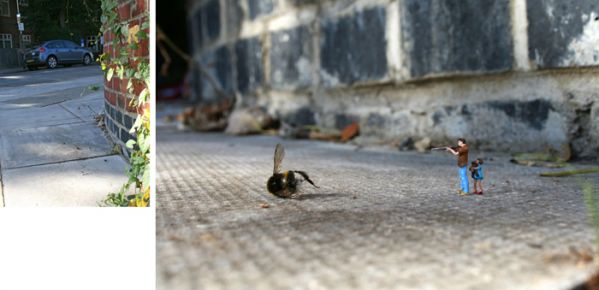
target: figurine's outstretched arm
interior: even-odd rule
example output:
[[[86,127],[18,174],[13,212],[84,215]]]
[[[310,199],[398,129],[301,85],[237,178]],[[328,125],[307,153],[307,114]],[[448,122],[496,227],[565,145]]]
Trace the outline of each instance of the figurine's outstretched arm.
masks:
[[[454,148],[449,147],[448,146],[446,150],[450,152],[454,155],[458,155],[459,153],[456,151],[452,149]]]

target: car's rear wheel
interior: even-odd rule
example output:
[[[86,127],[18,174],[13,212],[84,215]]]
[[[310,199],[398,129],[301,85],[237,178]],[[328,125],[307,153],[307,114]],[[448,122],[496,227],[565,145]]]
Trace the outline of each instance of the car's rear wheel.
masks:
[[[56,68],[58,64],[55,56],[49,56],[47,60],[47,64],[48,68],[52,69]]]
[[[87,65],[91,64],[91,56],[88,54],[86,54],[83,59],[83,65]]]

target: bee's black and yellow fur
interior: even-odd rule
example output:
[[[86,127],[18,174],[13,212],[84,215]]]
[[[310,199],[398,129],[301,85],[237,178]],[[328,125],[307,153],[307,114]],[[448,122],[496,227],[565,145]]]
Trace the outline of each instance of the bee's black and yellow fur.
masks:
[[[278,143],[275,149],[273,175],[267,180],[267,188],[269,192],[279,197],[285,198],[294,197],[299,194],[299,185],[304,179],[314,186],[318,188],[310,179],[307,173],[302,171],[288,171],[280,172],[280,168],[284,155],[284,147]],[[303,179],[296,178],[296,174],[299,174]]]

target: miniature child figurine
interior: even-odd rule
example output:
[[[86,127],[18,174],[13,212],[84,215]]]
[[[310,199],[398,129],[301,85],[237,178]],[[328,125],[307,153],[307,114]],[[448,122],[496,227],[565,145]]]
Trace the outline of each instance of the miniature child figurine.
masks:
[[[454,155],[458,157],[457,159],[458,171],[460,179],[461,188],[457,192],[461,195],[465,195],[469,193],[469,183],[467,174],[468,152],[468,146],[464,138],[458,138],[458,147],[447,147],[446,150],[450,152]]]
[[[479,158],[472,162],[470,169],[472,177],[474,181],[474,194],[483,195],[483,190],[482,181],[484,178],[482,166],[483,162],[484,163],[482,159]],[[479,192],[477,188],[481,188]]]
[[[475,161],[471,162],[471,164],[469,168],[469,170],[471,173],[471,178],[475,180],[477,176],[478,172],[478,163],[476,159]],[[475,186],[476,188],[476,185]],[[476,192],[476,189],[475,190]]]

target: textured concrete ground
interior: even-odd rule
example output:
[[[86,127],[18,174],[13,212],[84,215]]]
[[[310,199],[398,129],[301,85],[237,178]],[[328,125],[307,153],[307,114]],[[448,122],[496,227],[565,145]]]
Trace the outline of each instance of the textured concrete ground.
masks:
[[[76,66],[71,68],[6,73],[0,75],[0,173],[2,201],[5,206],[95,206],[104,199],[109,192],[117,191],[126,179],[124,173],[126,165],[124,160],[112,152],[112,146],[94,120],[95,116],[103,111],[104,105],[102,86],[102,73],[98,66]]]
[[[444,153],[420,154],[383,148],[357,149],[353,146],[309,141],[294,141],[265,136],[234,137],[217,134],[185,133],[164,126],[157,131],[157,273],[158,289],[474,289],[568,289],[588,277],[596,265],[579,263],[571,257],[569,248],[592,250],[594,233],[588,224],[579,184],[581,180],[591,180],[599,184],[599,173],[578,178],[542,178],[537,175],[542,169],[518,166],[509,163],[507,156],[472,152],[471,157],[494,158],[486,163],[486,191],[484,196],[457,196],[457,175],[454,157]],[[274,146],[278,141],[285,145],[287,155],[282,168],[306,170],[321,189],[306,187],[301,199],[281,199],[266,193],[265,184],[272,171]]]

